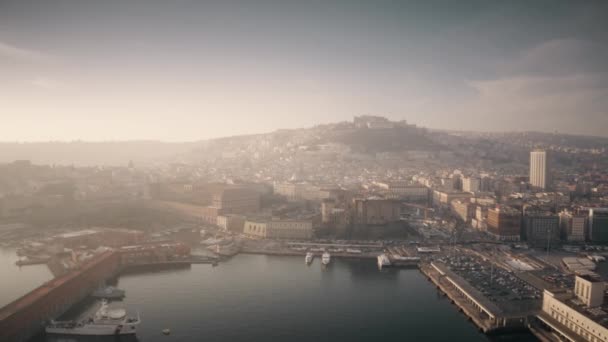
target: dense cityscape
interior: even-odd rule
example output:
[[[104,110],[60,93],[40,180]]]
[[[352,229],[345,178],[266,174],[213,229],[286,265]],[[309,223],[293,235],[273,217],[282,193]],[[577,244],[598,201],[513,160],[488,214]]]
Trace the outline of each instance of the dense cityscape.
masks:
[[[54,278],[8,300],[0,311],[2,340],[24,340],[41,332],[38,322],[59,317],[113,277],[133,269],[146,271],[199,264],[218,266],[237,255],[301,256],[309,265],[318,256],[325,267],[342,258],[378,263],[378,268],[416,268],[461,310],[483,333],[500,334],[528,330],[541,340],[602,341],[608,338],[608,316],[604,310],[606,268],[601,266],[608,252],[608,153],[606,139],[546,133],[492,133],[478,134],[429,130],[404,121],[394,122],[381,116],[361,115],[351,121],[257,135],[203,141],[165,161],[126,160],[123,166],[74,166],[42,165],[30,160],[17,160],[0,165],[0,245],[15,250],[18,267],[46,264]]]
[[[541,0],[529,1],[455,0],[172,0],[0,0],[0,342],[311,342],[423,341],[428,342],[608,342],[608,0]]]

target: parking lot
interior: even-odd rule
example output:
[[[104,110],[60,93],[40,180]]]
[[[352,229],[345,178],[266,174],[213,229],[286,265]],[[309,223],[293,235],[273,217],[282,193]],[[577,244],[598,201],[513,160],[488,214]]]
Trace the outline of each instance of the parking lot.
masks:
[[[439,259],[443,262],[454,272],[463,278],[490,300],[502,306],[512,306],[515,302],[536,301],[541,299],[541,293],[537,289],[520,279],[512,273],[501,268],[494,266],[489,262],[485,261],[478,257],[470,255],[456,255]]]

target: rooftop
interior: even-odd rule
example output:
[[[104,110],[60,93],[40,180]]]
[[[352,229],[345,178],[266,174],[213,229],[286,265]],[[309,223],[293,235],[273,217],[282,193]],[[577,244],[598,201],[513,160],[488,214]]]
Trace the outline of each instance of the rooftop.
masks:
[[[520,211],[512,207],[508,206],[498,206],[495,208],[491,208],[488,210],[493,210],[497,212],[512,215],[520,215]]]
[[[72,232],[57,235],[57,237],[64,238],[70,238],[88,235],[92,235],[97,233],[99,232],[97,230],[87,229],[84,230],[83,230]]]
[[[600,307],[591,308],[587,307],[584,303],[575,297],[566,300],[564,303],[581,314],[608,329],[608,305],[603,305]]]
[[[487,310],[491,312],[495,315],[499,315],[502,314],[502,310],[468,282],[450,269],[446,265],[441,262],[433,262],[434,266],[442,270],[440,271],[445,274],[462,289],[468,293],[472,297],[482,306]]]

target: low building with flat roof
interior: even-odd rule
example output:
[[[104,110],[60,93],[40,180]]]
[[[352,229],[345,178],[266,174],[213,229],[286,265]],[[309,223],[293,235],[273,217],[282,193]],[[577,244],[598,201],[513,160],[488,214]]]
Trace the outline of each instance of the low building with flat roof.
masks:
[[[306,240],[312,238],[312,220],[288,219],[278,219],[259,218],[255,219],[247,219],[244,224],[244,233],[251,236],[270,239],[299,239]]]

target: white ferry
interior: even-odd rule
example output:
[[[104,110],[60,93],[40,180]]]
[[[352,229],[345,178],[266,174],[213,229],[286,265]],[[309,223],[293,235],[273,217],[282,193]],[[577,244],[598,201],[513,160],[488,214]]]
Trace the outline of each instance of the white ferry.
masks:
[[[141,322],[140,318],[127,317],[125,309],[109,309],[107,301],[103,300],[100,308],[93,317],[80,321],[53,321],[45,327],[46,334],[71,335],[106,336],[111,335],[132,335],[136,333],[136,326]]]
[[[311,264],[312,263],[314,258],[314,254],[311,252],[307,252],[309,253],[306,253],[305,259],[305,263],[307,264]]]
[[[328,265],[331,261],[331,257],[330,253],[326,252],[325,251],[322,255],[322,264],[324,265]]]

